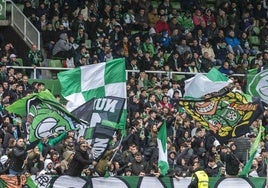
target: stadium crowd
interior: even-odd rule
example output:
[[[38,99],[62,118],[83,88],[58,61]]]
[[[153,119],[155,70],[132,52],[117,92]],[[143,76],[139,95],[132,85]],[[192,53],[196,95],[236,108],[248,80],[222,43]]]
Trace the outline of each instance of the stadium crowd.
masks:
[[[13,2],[24,4],[23,12],[40,31],[46,54],[42,54],[34,44],[27,54],[26,65],[41,66],[44,58],[68,60],[65,66],[80,66],[104,62],[121,57],[125,57],[127,70],[139,71],[129,73],[127,84],[127,95],[128,116],[126,125],[127,135],[121,142],[121,133],[116,134],[109,145],[109,149],[98,163],[92,160],[91,146],[81,137],[77,138],[75,130],[48,138],[44,138],[32,149],[26,149],[27,126],[33,121],[30,117],[23,119],[6,111],[4,107],[33,92],[44,90],[45,86],[42,82],[28,83],[28,78],[32,76],[31,71],[24,74],[19,70],[5,67],[17,65],[16,58],[16,48],[5,38],[0,53],[1,61],[0,78],[1,82],[0,91],[2,108],[1,115],[0,144],[0,173],[17,175],[26,172],[37,175],[48,174],[58,175],[65,174],[76,176],[89,176],[161,176],[157,164],[158,155],[157,134],[164,118],[167,124],[169,176],[178,177],[191,176],[194,164],[198,162],[210,177],[231,176],[236,176],[246,162],[249,149],[257,134],[260,126],[265,126],[267,122],[268,110],[264,112],[262,116],[251,124],[251,133],[244,136],[230,140],[227,145],[222,145],[216,141],[209,131],[202,127],[200,122],[195,121],[177,104],[184,93],[184,79],[178,80],[176,76],[170,78],[169,71],[194,73],[184,75],[187,79],[199,72],[206,73],[213,67],[217,67],[219,71],[231,77],[237,90],[245,91],[246,84],[244,77],[231,76],[235,74],[245,74],[251,68],[265,69],[268,65],[268,23],[267,10],[263,6],[262,1],[248,1],[242,0],[220,1],[213,11],[207,6],[205,1],[187,0],[180,0],[181,10],[172,7],[177,1],[165,0],[154,6],[151,0],[116,0],[108,1],[94,0],[74,1],[70,0],[60,1],[39,1],[39,5],[33,1],[18,0]],[[252,165],[249,176],[256,177],[266,176],[268,153],[268,136],[264,136]],[[155,73],[151,75],[145,72],[149,70],[154,71],[165,70],[166,74]],[[253,44],[250,38],[256,37],[260,40],[260,44]],[[38,79],[43,76],[38,72]]]

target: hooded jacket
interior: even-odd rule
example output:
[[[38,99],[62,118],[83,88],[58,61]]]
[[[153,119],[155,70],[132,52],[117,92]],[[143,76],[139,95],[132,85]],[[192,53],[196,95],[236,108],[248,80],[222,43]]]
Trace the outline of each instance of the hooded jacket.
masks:
[[[46,175],[54,174],[55,170],[54,169],[54,173],[53,170],[53,166],[52,167],[50,170],[48,167],[48,166],[51,162],[52,164],[53,165],[53,164],[52,160],[50,159],[46,159],[44,163],[44,168],[41,172],[40,170],[39,176],[42,175],[48,174]]]
[[[60,38],[56,43],[53,49],[52,54],[55,55],[60,52],[64,51],[68,51],[72,48],[72,44],[67,42],[68,37],[67,33],[62,33],[59,38]]]

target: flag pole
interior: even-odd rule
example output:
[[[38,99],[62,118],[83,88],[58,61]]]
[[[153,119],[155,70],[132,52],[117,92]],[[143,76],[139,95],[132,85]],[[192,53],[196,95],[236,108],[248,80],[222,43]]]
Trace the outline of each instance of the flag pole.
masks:
[[[118,149],[114,151],[116,152],[114,152],[112,157],[109,162],[111,163],[115,156],[118,151],[118,150]],[[122,141],[123,139],[123,135],[122,135],[118,146],[117,147],[121,146]]]

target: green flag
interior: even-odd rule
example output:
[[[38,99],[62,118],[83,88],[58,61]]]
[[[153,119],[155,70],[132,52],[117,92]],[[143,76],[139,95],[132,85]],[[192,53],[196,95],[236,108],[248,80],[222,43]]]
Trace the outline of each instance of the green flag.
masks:
[[[88,101],[94,98],[100,98],[109,96],[118,97],[126,99],[126,80],[125,63],[125,59],[121,58],[107,62],[95,64],[86,66],[82,66],[71,70],[60,72],[58,75],[62,90],[62,94],[68,101],[66,108],[70,111],[72,111]],[[119,129],[124,129],[126,120],[126,104],[119,124]]]
[[[13,113],[17,114],[23,117],[26,117],[27,115],[27,101],[32,98],[36,96],[38,96],[38,98],[45,100],[57,102],[57,105],[60,106],[60,105],[56,100],[52,93],[47,90],[37,93],[34,93],[28,96],[24,97],[23,98],[16,101],[7,107],[6,110],[12,113]]]
[[[252,162],[257,152],[258,146],[261,140],[262,134],[264,131],[265,130],[263,126],[260,126],[258,135],[257,136],[253,144],[250,149],[249,155],[249,159],[246,164],[243,168],[241,172],[239,174],[240,177],[244,177],[247,176],[250,171],[252,164]]]
[[[229,79],[228,77],[223,74],[217,69],[213,67],[206,75],[206,77],[212,81],[216,82],[217,81],[228,81]]]
[[[167,137],[166,122],[164,121],[160,128],[160,129],[157,136],[157,140],[159,152],[158,166],[162,175],[166,175],[169,169],[168,161],[167,156]]]
[[[15,102],[6,108],[8,111],[25,117],[27,116],[27,140],[31,143],[35,142],[43,137],[49,137],[59,133],[65,132],[71,130],[76,130],[81,127],[82,123],[79,119],[74,116],[69,112],[58,102],[56,100],[52,94],[48,90],[37,93],[28,96],[23,98]]]

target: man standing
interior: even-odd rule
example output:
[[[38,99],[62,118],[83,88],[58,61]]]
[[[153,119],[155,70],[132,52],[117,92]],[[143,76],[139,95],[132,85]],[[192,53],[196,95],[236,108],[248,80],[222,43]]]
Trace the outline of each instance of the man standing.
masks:
[[[23,173],[24,167],[26,163],[26,159],[27,153],[25,147],[25,143],[22,137],[17,140],[16,146],[12,149],[10,156],[10,165],[9,174],[12,175],[18,175]]]
[[[84,142],[81,142],[79,146],[76,150],[75,154],[71,162],[70,162],[68,170],[66,172],[67,175],[74,176],[81,176],[82,171],[87,167],[87,166],[92,164],[92,160],[89,157],[88,152],[87,154],[87,149],[88,145]]]
[[[195,162],[193,165],[193,173],[192,177],[191,182],[188,187],[189,188],[208,188],[209,186],[209,178],[205,171],[204,170],[200,168],[200,164],[199,162]]]
[[[36,44],[33,44],[31,49],[28,54],[28,59],[30,62],[31,66],[35,67],[33,68],[40,67],[41,65],[41,64],[44,60],[43,54],[42,54],[41,50],[38,49]],[[38,69],[36,71],[36,77],[37,79],[41,79],[42,78],[41,71],[42,70]],[[34,74],[33,76],[34,71],[32,69],[31,72],[31,78],[34,78]]]

